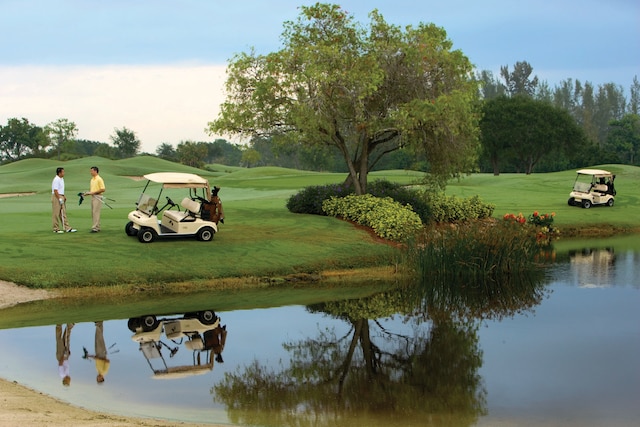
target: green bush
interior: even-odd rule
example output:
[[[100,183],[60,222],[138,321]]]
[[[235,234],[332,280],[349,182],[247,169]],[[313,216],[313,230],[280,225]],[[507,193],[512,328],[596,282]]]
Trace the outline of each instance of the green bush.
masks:
[[[330,184],[319,186],[310,186],[306,187],[299,192],[291,196],[286,202],[286,206],[289,211],[295,213],[300,213],[320,215],[326,215],[322,208],[322,202],[332,197],[343,197],[349,194],[353,193],[353,189],[343,184]]]
[[[478,195],[466,199],[458,197],[454,195],[448,196],[441,192],[426,195],[426,200],[430,207],[431,216],[431,220],[435,222],[457,222],[475,219],[483,219],[491,217],[495,208],[495,205],[482,202]]]
[[[373,182],[368,185],[368,193],[381,198],[390,197],[397,202],[405,206],[407,205],[411,206],[412,210],[417,213],[423,223],[428,223],[431,215],[429,205],[423,196],[420,191],[406,187],[396,183],[393,183],[387,180],[380,179]]]
[[[287,209],[294,213],[301,213],[321,215],[326,215],[322,209],[322,202],[332,197],[343,197],[350,194],[354,194],[354,187],[343,184],[329,184],[331,185],[314,186],[306,187],[299,192],[293,195],[287,200],[286,205]],[[389,197],[404,206],[410,205],[413,211],[417,213],[423,222],[427,222],[430,216],[429,205],[421,195],[419,191],[407,188],[399,184],[393,183],[387,180],[376,180],[368,184],[368,193],[374,196],[382,198]]]
[[[414,236],[423,226],[419,216],[409,206],[405,206],[395,201],[390,197],[380,198],[367,194],[362,196],[350,195],[341,198],[333,197],[323,202],[322,208],[327,215],[338,217],[366,226],[371,227],[378,236],[393,241],[402,242]]]

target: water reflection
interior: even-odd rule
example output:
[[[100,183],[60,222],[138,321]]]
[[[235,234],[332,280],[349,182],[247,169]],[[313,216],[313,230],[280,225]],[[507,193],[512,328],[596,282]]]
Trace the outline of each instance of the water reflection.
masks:
[[[167,379],[180,378],[192,375],[202,375],[213,369],[214,362],[223,363],[222,352],[225,346],[227,334],[226,325],[220,326],[220,319],[213,310],[204,310],[199,312],[187,313],[179,317],[167,317],[159,318],[155,315],[147,315],[128,319],[128,327],[134,334],[131,339],[139,344],[139,349],[157,379]],[[163,348],[169,352],[169,358],[173,359],[180,349],[182,344],[192,355],[191,364],[168,365],[163,353]],[[172,346],[162,339],[162,335],[174,345]]]
[[[261,426],[377,426],[562,424],[559,419],[575,425],[625,425],[639,418],[640,372],[635,368],[640,355],[639,272],[640,259],[636,253],[603,249],[603,254],[576,250],[551,267],[549,274],[534,275],[522,282],[507,279],[485,288],[464,283],[448,286],[426,283],[415,283],[359,299],[328,301],[314,305],[214,312],[209,306],[200,311],[172,310],[170,300],[162,301],[167,309],[160,314],[91,321],[0,331],[0,375],[84,407],[123,414],[191,421]],[[50,360],[53,351],[71,366],[72,387],[62,387]],[[587,289],[574,280],[586,271],[600,278],[598,289]],[[228,343],[222,317],[233,329],[233,337]],[[157,378],[174,376],[168,387],[158,386]],[[199,367],[205,367],[200,375],[182,375]],[[179,375],[170,369],[176,366],[188,367]],[[106,382],[95,384],[101,369]],[[41,343],[42,351],[33,352],[34,341]],[[99,358],[109,366],[97,368]],[[57,339],[50,336],[55,326]]]
[[[347,323],[348,332],[339,335],[331,328],[304,339],[285,343],[284,347],[289,353],[289,362],[274,370],[258,361],[225,376],[224,380],[213,387],[214,398],[226,406],[233,422],[245,425],[289,426],[312,425],[316,426],[393,425],[401,418],[403,425],[444,425],[469,426],[477,422],[479,416],[486,414],[486,392],[478,371],[482,364],[482,353],[478,346],[478,320],[511,316],[538,305],[544,293],[543,274],[528,276],[520,281],[508,278],[498,283],[466,286],[445,284],[441,281],[412,283],[394,291],[381,293],[365,299],[327,302],[306,307],[309,312],[320,313]],[[410,333],[385,326],[392,318],[402,316],[403,323],[412,325]]]
[[[321,304],[308,309],[344,318],[350,324],[347,334],[337,334],[333,328],[301,340],[284,343],[284,347],[290,354],[289,362],[278,369],[271,369],[259,360],[228,375],[213,388],[215,398],[226,405],[231,422],[243,425],[280,426],[392,426],[396,425],[411,426],[437,425],[468,426],[476,422],[479,415],[486,413],[486,395],[478,370],[482,362],[482,355],[478,348],[475,327],[448,319],[432,324],[423,323],[414,325],[413,333],[402,332],[386,319],[370,319],[351,317],[341,309],[362,308],[362,300],[337,304]],[[368,303],[384,300],[384,295],[379,295]]]
[[[71,354],[70,347],[70,338],[72,329],[75,324],[71,323],[64,326],[60,324],[56,325],[55,329],[56,347],[56,359],[58,363],[58,372],[64,386],[69,386],[71,381],[70,373],[69,358]]]
[[[96,382],[99,384],[103,383],[110,367],[110,360],[109,360],[107,347],[104,338],[104,328],[103,321],[95,321],[94,353],[90,354],[87,349],[83,346],[83,359],[87,359],[94,360],[97,373]]]
[[[580,250],[570,250],[569,254],[571,269],[574,275],[574,279],[580,287],[593,288],[610,286],[614,281],[615,266],[616,256],[613,248],[605,248],[601,249],[593,248],[584,248]]]

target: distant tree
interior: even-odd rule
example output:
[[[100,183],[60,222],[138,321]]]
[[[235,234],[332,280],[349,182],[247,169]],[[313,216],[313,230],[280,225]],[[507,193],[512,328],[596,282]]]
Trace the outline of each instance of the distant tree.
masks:
[[[54,149],[57,150],[57,159],[60,160],[62,149],[64,145],[74,141],[78,131],[76,124],[65,118],[61,118],[46,125],[44,129]]]
[[[484,70],[479,73],[478,78],[481,84],[481,95],[484,100],[491,99],[496,97],[505,95],[507,93],[507,89],[503,83],[499,79],[495,78],[492,72],[487,70]]]
[[[252,148],[247,148],[243,151],[242,158],[242,163],[249,168],[253,166],[257,166],[261,159],[260,153],[256,150]]]
[[[514,66],[513,72],[509,72],[509,66],[501,66],[500,73],[505,82],[509,94],[513,96],[516,95],[525,95],[531,97],[533,97],[539,82],[537,76],[531,76],[533,68],[527,61],[517,62]]]
[[[500,97],[485,102],[483,118],[480,122],[482,147],[485,153],[491,160],[494,175],[498,175],[500,171],[500,162],[501,156],[507,156],[516,163],[519,170],[528,174],[532,173],[537,163],[544,157],[572,151],[585,141],[584,134],[566,110],[560,109],[543,101],[538,101],[526,96],[516,96],[512,97]]]
[[[161,143],[156,150],[156,155],[161,158],[166,160],[173,161],[177,161],[178,157],[176,151],[172,145],[168,143]]]
[[[640,114],[640,82],[637,76],[634,76],[633,82],[630,88],[630,99],[627,111],[632,114],[636,114],[636,115]]]
[[[619,156],[621,162],[632,165],[636,165],[640,164],[640,115],[636,114],[627,114],[621,119],[610,122],[610,128],[607,139],[607,144],[611,150],[616,152]]]
[[[31,124],[26,118],[19,119],[15,118],[9,118],[6,126],[0,126],[0,160],[4,160],[13,161],[18,160],[28,155],[37,156],[45,149],[49,142],[42,128]]]
[[[210,163],[217,163],[234,166],[240,166],[241,162],[242,152],[245,146],[230,143],[224,139],[215,139],[212,143],[208,143],[208,158]]]
[[[207,145],[201,142],[187,141],[183,141],[178,144],[176,151],[177,157],[180,163],[190,166],[198,168],[204,167],[204,160],[207,154]]]
[[[134,131],[130,130],[125,127],[121,129],[114,128],[115,134],[110,136],[110,140],[118,150],[120,158],[128,158],[136,156],[140,148],[141,143],[137,137]]]
[[[357,194],[365,194],[368,174],[385,155],[411,145],[418,147],[426,154],[432,175],[444,179],[471,170],[475,165],[477,150],[478,84],[472,75],[473,65],[460,50],[454,50],[444,30],[432,24],[421,24],[402,28],[388,24],[377,10],[371,11],[369,28],[364,28],[339,6],[317,3],[312,6],[300,6],[301,14],[296,22],[286,22],[282,37],[284,48],[264,56],[254,52],[237,54],[229,65],[226,86],[228,96],[217,119],[209,123],[210,134],[239,134],[249,138],[257,136],[268,137],[277,143],[332,146],[339,152],[348,170],[347,182],[353,185]]]

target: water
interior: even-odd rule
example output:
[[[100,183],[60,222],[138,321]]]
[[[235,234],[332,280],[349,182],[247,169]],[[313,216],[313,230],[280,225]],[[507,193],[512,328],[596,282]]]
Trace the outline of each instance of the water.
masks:
[[[81,407],[113,413],[175,420],[248,425],[313,425],[317,426],[432,425],[472,426],[511,425],[631,426],[640,419],[640,255],[634,251],[616,252],[610,249],[577,251],[551,268],[540,303],[515,315],[497,316],[463,323],[445,314],[426,318],[406,310],[404,295],[386,294],[361,302],[319,304],[313,307],[294,306],[217,313],[228,332],[222,363],[215,362],[203,375],[167,380],[158,379],[128,327],[127,319],[104,320],[104,336],[111,363],[104,384],[96,383],[96,369],[92,359],[83,359],[83,347],[93,354],[95,329],[94,322],[75,324],[70,335],[70,387],[64,387],[58,374],[54,325],[0,331],[0,377],[18,382]],[[167,364],[193,365],[193,353],[186,346],[162,337],[170,348],[180,347],[174,357],[169,357],[169,348],[161,347]],[[365,349],[373,349],[373,357],[364,357]],[[350,359],[350,344],[357,343]],[[337,381],[345,373],[345,382]]]

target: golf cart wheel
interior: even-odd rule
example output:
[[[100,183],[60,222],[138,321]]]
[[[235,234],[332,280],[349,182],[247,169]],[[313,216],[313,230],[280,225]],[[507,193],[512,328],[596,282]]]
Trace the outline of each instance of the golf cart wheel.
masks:
[[[155,316],[153,315],[148,315],[140,318],[139,321],[143,330],[143,331],[148,332],[153,330],[158,327],[158,322]]]
[[[125,228],[125,232],[127,235],[128,236],[135,236],[138,234],[138,230],[134,228],[134,223],[131,221],[130,221],[126,224]]]
[[[607,206],[612,207],[614,204],[614,199],[612,198],[607,201]]]
[[[210,241],[212,240],[214,236],[214,232],[213,228],[209,227],[203,227],[199,230],[198,231],[197,236],[198,240],[203,241]]]
[[[198,313],[198,318],[201,322],[202,323],[208,325],[214,324],[217,319],[217,318],[214,311],[210,310],[206,310]]]
[[[130,318],[128,321],[128,328],[130,331],[135,333],[137,330],[137,328],[141,327],[141,322],[139,318]]]
[[[572,197],[571,196],[568,200],[568,205],[570,206],[574,206],[575,204],[575,199]]]
[[[141,243],[149,243],[153,242],[156,238],[157,236],[156,232],[152,229],[147,227],[143,227],[138,233],[138,238]]]
[[[592,205],[591,201],[586,199],[582,200],[582,207],[585,209],[589,209]]]

